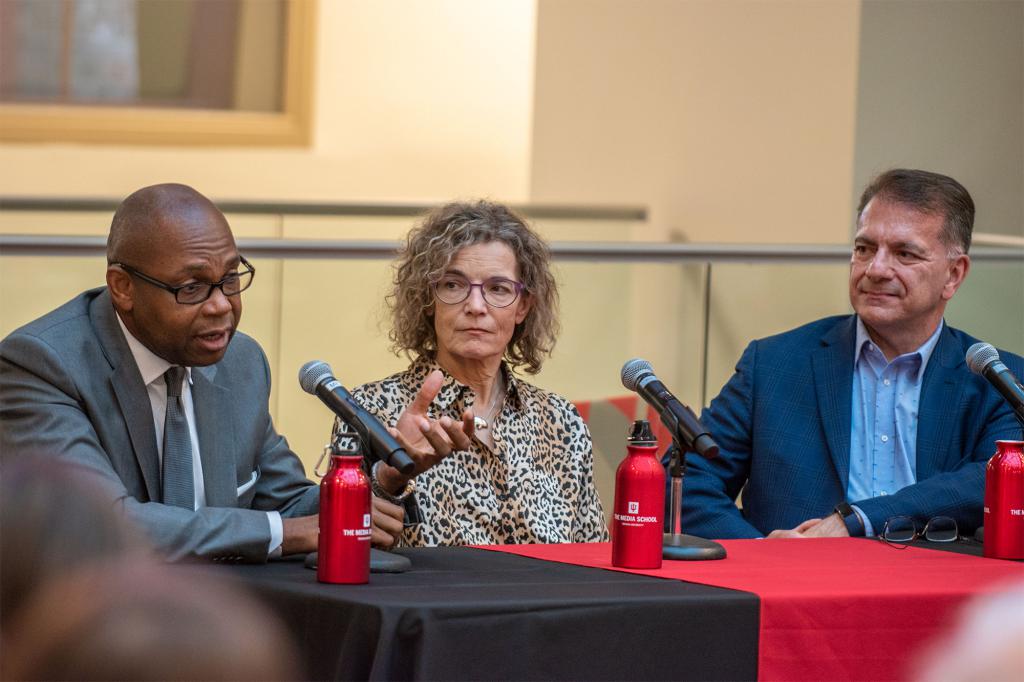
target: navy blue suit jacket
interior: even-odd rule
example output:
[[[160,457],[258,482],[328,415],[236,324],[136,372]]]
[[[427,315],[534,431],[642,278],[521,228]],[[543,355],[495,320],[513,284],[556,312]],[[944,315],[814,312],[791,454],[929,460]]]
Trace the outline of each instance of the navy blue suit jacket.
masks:
[[[744,352],[731,379],[702,414],[702,420],[721,448],[720,458],[710,462],[690,452],[684,482],[682,526],[685,532],[706,538],[742,538],[762,536],[775,529],[791,528],[808,519],[829,515],[835,505],[845,499],[849,474],[852,388],[856,317],[838,316],[819,320],[782,334],[752,342]],[[863,510],[878,533],[889,516],[906,515],[924,521],[939,514],[955,518],[964,533],[982,524],[985,464],[994,452],[996,439],[1021,439],[1021,428],[1007,403],[983,377],[972,374],[965,364],[965,351],[978,340],[945,324],[923,376],[917,428],[917,483],[888,496],[848,501]],[[1024,377],[1024,359],[1000,350],[1001,359],[1017,377]],[[742,512],[733,502],[743,489]]]

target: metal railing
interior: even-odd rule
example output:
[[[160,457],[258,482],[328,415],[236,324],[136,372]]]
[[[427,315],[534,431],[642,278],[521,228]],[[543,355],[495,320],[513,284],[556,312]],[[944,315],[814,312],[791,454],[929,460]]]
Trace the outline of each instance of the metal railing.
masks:
[[[702,403],[706,396],[711,307],[712,273],[714,265],[731,263],[762,264],[784,264],[847,263],[850,257],[850,246],[846,244],[718,244],[696,243],[560,241],[549,244],[555,260],[574,262],[699,264],[703,266],[701,381],[700,390]],[[247,256],[277,259],[393,259],[401,243],[391,240],[300,239],[288,238],[239,238],[238,246]],[[420,215],[433,208],[434,204],[397,203],[392,204],[256,202],[224,200],[215,202],[224,213],[290,216],[319,216],[408,217]],[[13,234],[0,234],[0,256],[104,256],[106,251],[106,237],[97,235],[84,236]],[[635,206],[587,206],[527,204],[512,207],[533,220],[570,220],[602,222],[648,222],[647,208]],[[121,200],[114,199],[0,197],[0,211],[19,212],[114,212]],[[979,234],[970,255],[974,262],[1024,264],[1024,243],[1016,237]]]
[[[643,242],[563,242],[551,243],[552,256],[561,260],[599,262],[754,263],[766,264],[846,262],[850,257],[850,247],[846,245],[783,245],[667,243]],[[240,238],[238,242],[239,249],[248,255],[269,258],[358,259],[393,258],[400,244],[396,241],[283,239],[254,239]],[[0,256],[96,256],[105,254],[107,238],[100,236],[20,235],[0,235]],[[985,262],[1024,263],[1024,248],[1004,247],[977,247],[971,250],[971,260]]]
[[[438,204],[416,203],[321,203],[299,202],[259,202],[235,200],[214,201],[223,213],[288,215],[353,216],[377,217],[386,216],[399,217],[418,216],[434,208]],[[647,221],[647,208],[635,206],[604,205],[532,204],[510,204],[511,208],[532,219],[564,219],[598,221]],[[0,211],[46,212],[86,212],[91,211],[113,213],[120,204],[121,199],[103,198],[56,198],[0,197]]]
[[[727,263],[780,264],[844,263],[850,260],[850,247],[846,245],[741,245],[611,242],[552,242],[552,256],[561,261],[627,263],[694,263],[703,265],[703,294],[701,304],[702,336],[700,394],[702,404],[706,399],[711,306],[712,272],[714,265]],[[289,239],[242,239],[238,240],[239,249],[250,257],[289,259],[392,259],[400,244],[395,241],[319,240]],[[0,235],[0,256],[103,256],[106,250],[106,238],[99,236],[66,236]],[[1024,264],[1024,248],[996,247],[977,247],[971,250],[972,261],[979,262]]]

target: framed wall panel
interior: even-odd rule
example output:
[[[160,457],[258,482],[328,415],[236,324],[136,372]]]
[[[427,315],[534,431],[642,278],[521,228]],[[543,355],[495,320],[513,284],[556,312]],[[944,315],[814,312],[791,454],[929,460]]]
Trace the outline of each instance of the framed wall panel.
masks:
[[[261,0],[191,0],[191,4],[161,0],[120,0],[125,16],[98,25],[91,35],[101,35],[97,48],[82,37],[80,8],[71,0],[4,0],[0,5],[0,20],[5,66],[0,65],[0,140],[11,142],[65,142],[148,145],[306,145],[310,138],[315,39],[315,0],[279,0],[277,5]],[[108,63],[90,64],[89,49],[104,51]],[[48,33],[54,45],[39,45]],[[69,56],[75,37],[80,51]]]

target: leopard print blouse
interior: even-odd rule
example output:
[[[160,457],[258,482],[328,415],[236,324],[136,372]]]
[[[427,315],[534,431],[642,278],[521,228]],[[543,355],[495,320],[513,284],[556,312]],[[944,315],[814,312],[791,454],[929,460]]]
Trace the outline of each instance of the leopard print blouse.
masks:
[[[565,399],[515,378],[503,363],[502,370],[509,388],[501,408],[491,425],[494,451],[474,437],[471,450],[457,451],[416,477],[414,493],[423,522],[406,526],[398,544],[408,546],[587,542],[608,540],[601,504],[594,482],[592,444],[589,430],[574,406]],[[351,394],[370,412],[387,425],[394,426],[403,410],[410,404],[429,372],[442,368],[430,359],[420,358],[403,372],[356,388]],[[447,415],[458,422],[464,410],[472,407],[475,393],[446,373],[444,382],[428,413],[432,420]]]

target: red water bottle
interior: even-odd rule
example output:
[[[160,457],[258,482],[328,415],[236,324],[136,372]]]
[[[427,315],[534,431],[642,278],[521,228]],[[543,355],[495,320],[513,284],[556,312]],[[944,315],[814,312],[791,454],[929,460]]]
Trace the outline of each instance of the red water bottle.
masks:
[[[984,546],[983,553],[985,557],[1005,559],[1024,559],[1024,441],[1002,441],[996,441],[997,450],[986,466],[986,483],[984,503]]]
[[[338,455],[336,450],[331,453],[330,468],[320,483],[320,501],[317,576],[318,581],[329,583],[355,584],[368,583],[371,540],[371,494],[369,480],[362,468],[362,456],[348,452]]]
[[[617,469],[612,528],[612,565],[617,567],[650,569],[661,567],[664,523],[665,471],[657,457],[657,444],[647,420],[636,420],[631,427],[627,444],[628,453]]]

